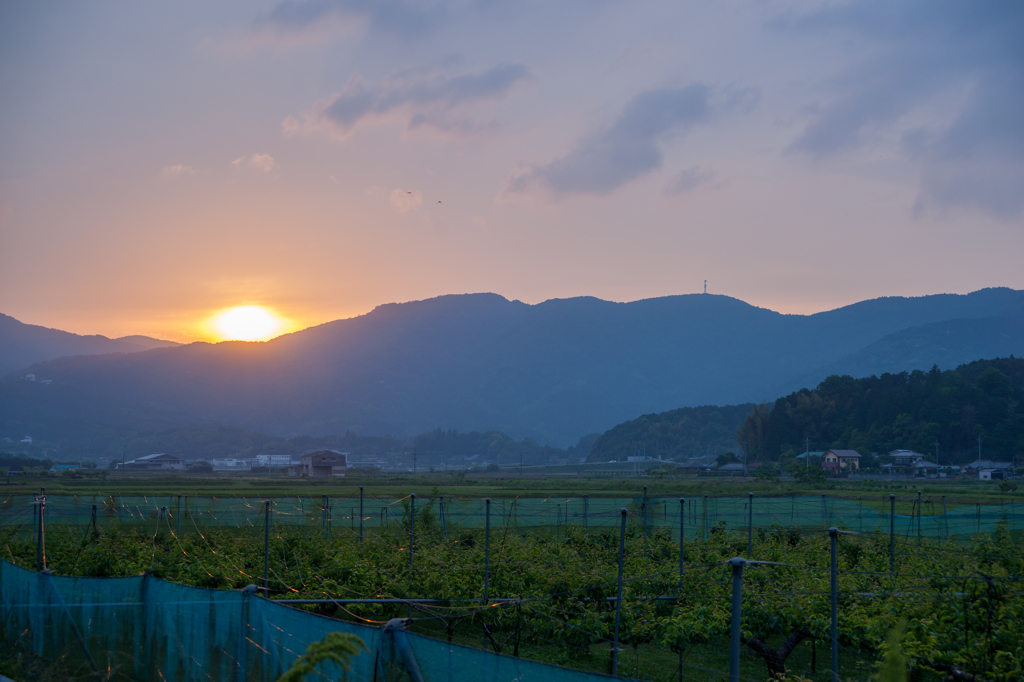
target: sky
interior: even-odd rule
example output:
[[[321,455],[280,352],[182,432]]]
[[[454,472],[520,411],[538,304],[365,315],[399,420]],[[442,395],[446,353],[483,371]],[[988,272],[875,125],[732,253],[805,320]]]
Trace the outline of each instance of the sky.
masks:
[[[708,290],[786,313],[806,314],[880,296],[967,292],[990,286],[1024,287],[1024,2],[921,0],[655,2],[491,0],[316,0],[146,3],[85,1],[0,4],[0,311],[21,320],[85,334],[143,334],[180,341],[208,338],[210,316],[230,306],[266,305],[296,328],[366,313],[379,304],[484,290],[528,302],[585,295],[623,301]]]

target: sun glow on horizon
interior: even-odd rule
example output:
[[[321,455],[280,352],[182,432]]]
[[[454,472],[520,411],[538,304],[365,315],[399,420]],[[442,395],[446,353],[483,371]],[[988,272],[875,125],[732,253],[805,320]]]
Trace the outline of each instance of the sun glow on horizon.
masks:
[[[247,305],[230,308],[219,312],[211,318],[208,325],[213,336],[222,341],[265,341],[280,335],[286,331],[287,321],[265,307],[254,305]]]

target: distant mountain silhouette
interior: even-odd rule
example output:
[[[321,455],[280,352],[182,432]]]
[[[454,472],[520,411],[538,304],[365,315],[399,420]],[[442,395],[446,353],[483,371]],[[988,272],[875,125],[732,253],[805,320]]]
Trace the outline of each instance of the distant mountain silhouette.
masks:
[[[8,315],[0,314],[0,376],[26,368],[33,364],[65,356],[117,353],[131,353],[158,347],[175,346],[179,344],[143,336],[130,336],[114,339],[99,335],[85,336],[40,326],[23,323]]]
[[[405,437],[434,429],[493,430],[561,446],[638,416],[687,406],[770,401],[804,379],[813,387],[828,368],[847,361],[859,376],[892,369],[888,365],[903,358],[928,365],[955,366],[965,354],[971,358],[1024,352],[1024,337],[992,342],[1002,323],[980,320],[1014,313],[1024,294],[1010,289],[985,289],[971,294],[877,299],[814,315],[784,315],[723,296],[696,294],[617,303],[591,298],[556,299],[532,306],[491,294],[454,295],[407,303],[382,305],[364,316],[336,321],[260,343],[198,343],[125,355],[98,355],[59,359],[34,366],[33,372],[54,382],[45,386],[10,380],[0,383],[0,408],[9,424],[35,424],[40,438],[47,428],[70,428],[68,419],[120,429],[167,428],[205,424],[238,427],[274,435],[389,434]],[[951,328],[964,329],[955,353],[944,349],[937,338]],[[898,332],[921,339],[913,353],[899,352]],[[874,344],[894,344],[891,351],[871,350]]]

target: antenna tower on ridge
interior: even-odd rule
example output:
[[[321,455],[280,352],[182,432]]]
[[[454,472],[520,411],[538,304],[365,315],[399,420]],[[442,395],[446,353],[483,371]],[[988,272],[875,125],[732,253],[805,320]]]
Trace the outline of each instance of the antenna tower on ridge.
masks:
[[[703,293],[706,294],[707,292],[707,281],[705,278],[704,283],[704,289]]]

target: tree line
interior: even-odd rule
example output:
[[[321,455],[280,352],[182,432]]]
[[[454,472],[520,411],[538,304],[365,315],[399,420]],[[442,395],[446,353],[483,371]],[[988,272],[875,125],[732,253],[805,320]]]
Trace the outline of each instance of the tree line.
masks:
[[[736,433],[736,446],[741,449],[746,442],[751,461],[783,461],[809,449],[819,451],[831,448],[853,449],[865,455],[907,448],[940,460],[940,464],[964,464],[978,458],[980,448],[981,458],[1009,460],[1024,453],[1024,359],[1012,357],[980,360],[944,372],[934,365],[928,373],[920,370],[856,379],[849,376],[830,376],[812,390],[804,389],[776,400],[773,405],[761,404],[751,410]]]

